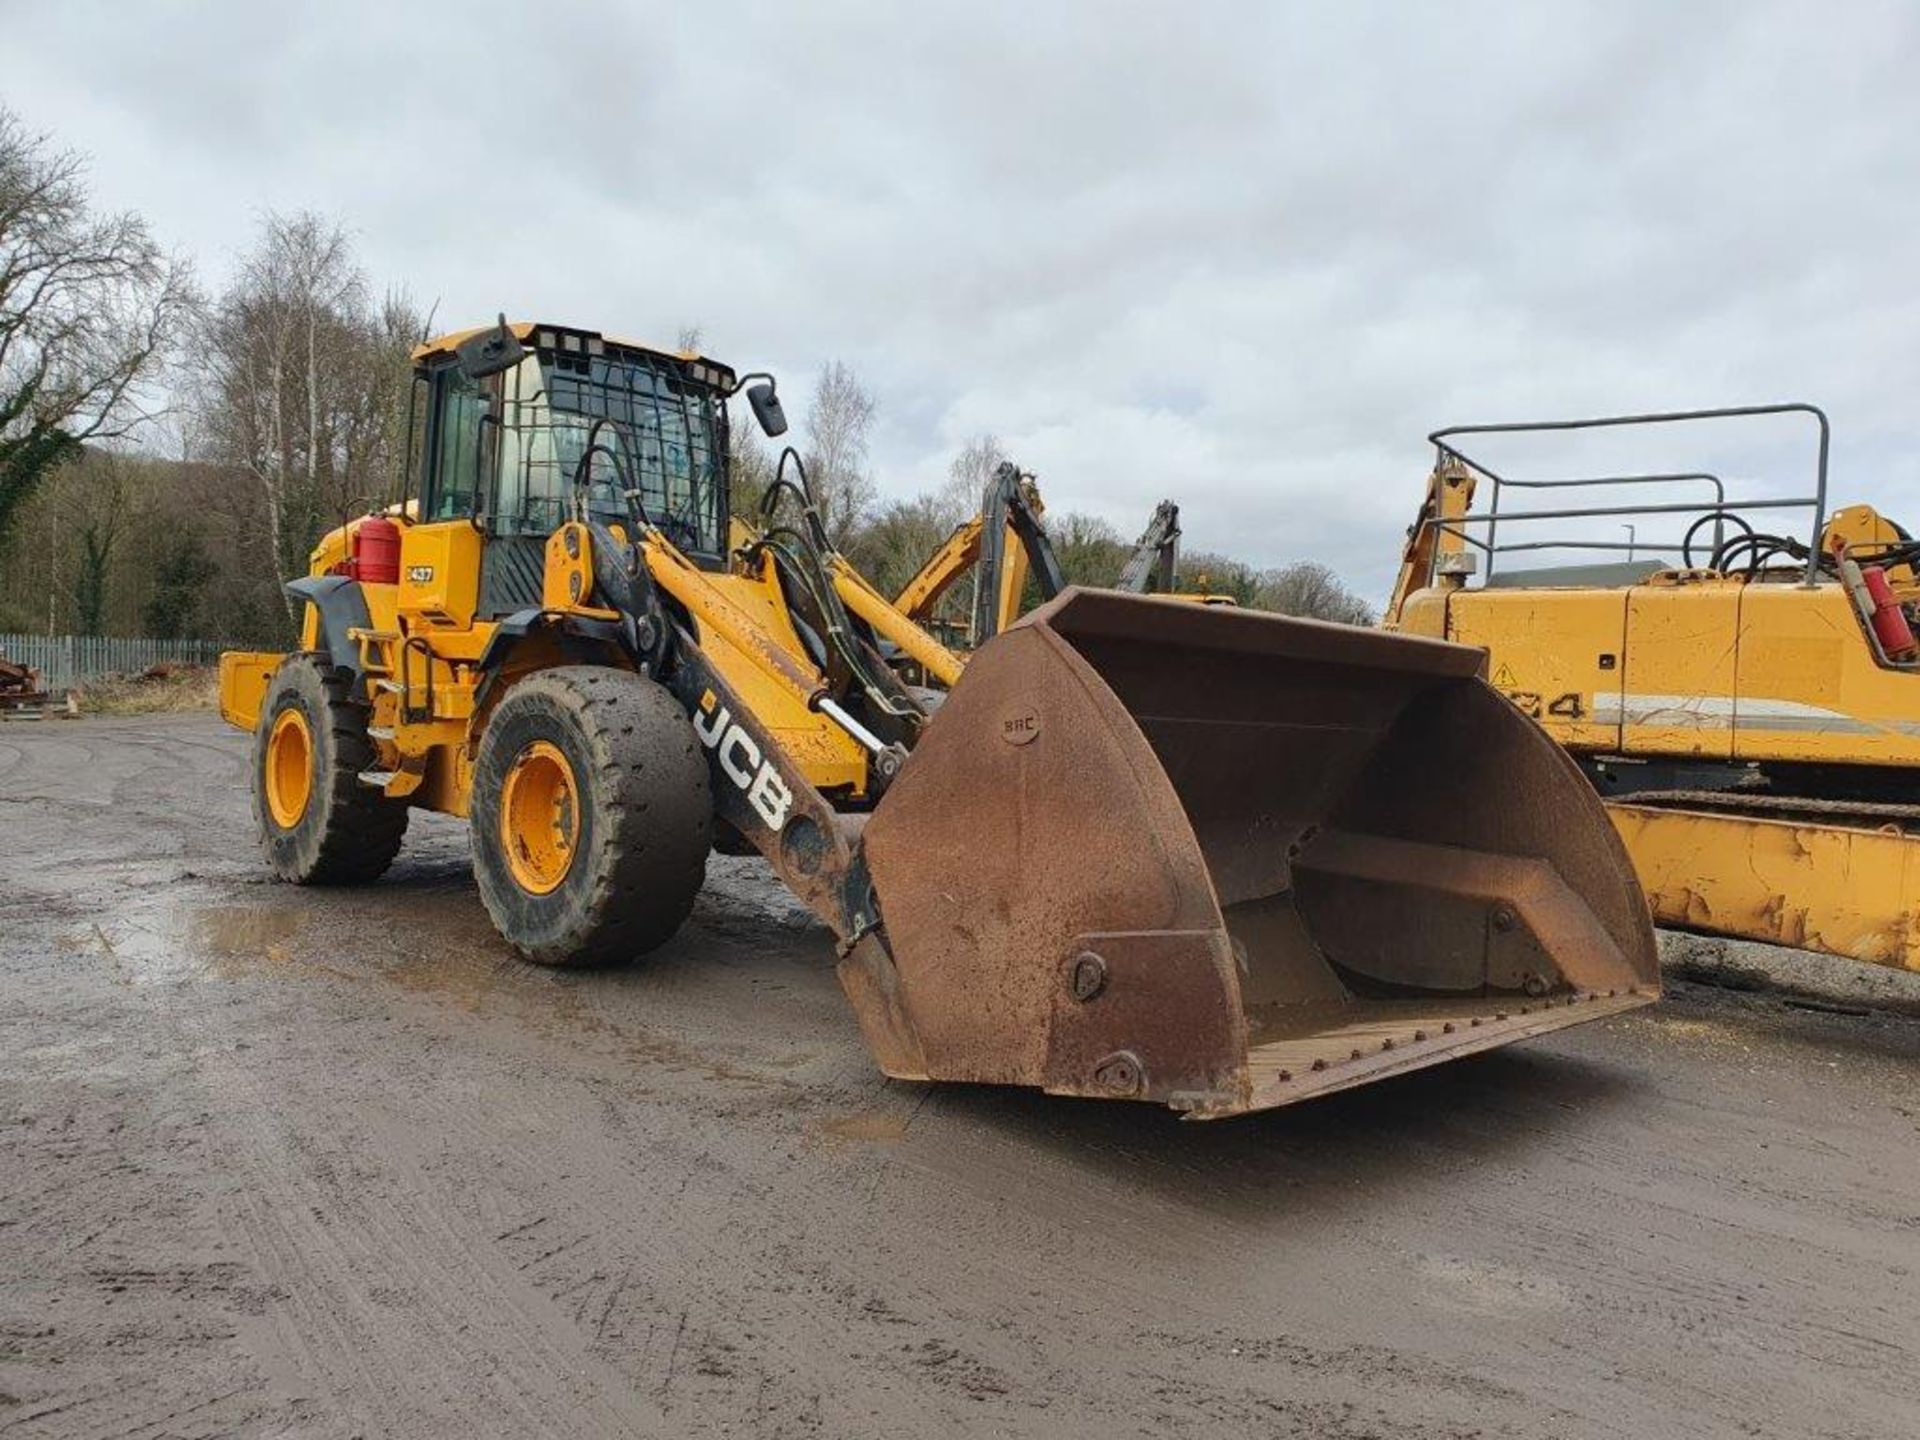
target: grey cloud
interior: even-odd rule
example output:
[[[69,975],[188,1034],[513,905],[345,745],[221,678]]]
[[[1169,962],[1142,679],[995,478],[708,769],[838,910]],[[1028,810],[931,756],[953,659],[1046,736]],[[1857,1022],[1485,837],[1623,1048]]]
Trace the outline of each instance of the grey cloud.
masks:
[[[529,7],[332,6],[306,15],[259,5],[41,7],[9,15],[10,103],[94,155],[103,197],[144,211],[217,279],[263,207],[318,206],[348,220],[377,281],[403,283],[454,322],[505,307],[666,337],[697,321],[715,352],[805,378],[829,356],[847,359],[880,395],[882,487],[899,494],[938,479],[959,440],[989,428],[1037,470],[1055,507],[1094,509],[1131,531],[1164,493],[1182,498],[1190,541],[1269,564],[1315,554],[1373,595],[1382,590],[1428,459],[1421,437],[1444,421],[1809,396],[1835,411],[1835,496],[1876,500],[1914,520],[1920,194],[1920,12],[1905,4],[1111,6]],[[1686,444],[1686,463],[1737,465],[1761,486],[1799,483],[1797,440],[1771,433]]]

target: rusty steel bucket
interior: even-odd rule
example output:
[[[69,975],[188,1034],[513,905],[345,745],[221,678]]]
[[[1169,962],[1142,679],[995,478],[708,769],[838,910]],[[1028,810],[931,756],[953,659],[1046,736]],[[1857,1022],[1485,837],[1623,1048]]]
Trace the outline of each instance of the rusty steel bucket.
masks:
[[[1559,748],[1483,680],[1483,652],[1445,642],[1115,592],[1069,589],[977,652],[862,834],[881,925],[847,950],[840,975],[879,1063],[892,1076],[1039,1086],[1053,1093],[1152,1100],[1205,1119],[1277,1106],[1650,1003],[1658,994],[1658,964],[1647,908],[1623,849],[1594,792]]]

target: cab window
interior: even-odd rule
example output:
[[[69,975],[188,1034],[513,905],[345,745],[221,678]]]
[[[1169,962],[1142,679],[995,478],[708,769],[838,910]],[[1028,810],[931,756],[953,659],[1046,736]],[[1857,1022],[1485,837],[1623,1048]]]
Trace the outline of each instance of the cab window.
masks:
[[[482,423],[485,412],[484,398],[479,383],[466,376],[456,365],[447,365],[432,375],[434,427],[430,443],[429,471],[423,513],[426,519],[443,520],[476,514],[483,485],[482,455],[484,446]]]

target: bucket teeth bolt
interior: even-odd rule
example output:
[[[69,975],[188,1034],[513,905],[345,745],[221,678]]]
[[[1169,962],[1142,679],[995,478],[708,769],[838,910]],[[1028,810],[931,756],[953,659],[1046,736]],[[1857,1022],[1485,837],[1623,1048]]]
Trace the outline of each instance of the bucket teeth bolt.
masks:
[[[1138,1058],[1130,1052],[1122,1051],[1110,1055],[1096,1064],[1093,1073],[1094,1082],[1103,1090],[1117,1096],[1137,1094],[1143,1087],[1144,1072]]]
[[[1072,993],[1077,1000],[1084,1002],[1092,1000],[1104,990],[1108,976],[1106,963],[1100,955],[1087,950],[1077,955],[1071,964],[1070,981]]]

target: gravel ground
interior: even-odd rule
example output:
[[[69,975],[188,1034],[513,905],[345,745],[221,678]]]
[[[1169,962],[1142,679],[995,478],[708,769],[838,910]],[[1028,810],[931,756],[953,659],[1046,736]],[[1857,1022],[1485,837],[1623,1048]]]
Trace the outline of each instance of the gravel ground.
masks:
[[[1920,1425],[1920,1022],[1849,990],[1822,1001],[1678,980],[1661,1006],[1281,1112],[1205,1126],[1140,1107],[884,1081],[871,1067],[833,981],[829,939],[749,861],[717,860],[692,925],[651,962],[623,973],[557,975],[518,964],[491,933],[471,886],[462,826],[422,816],[389,880],[362,892],[308,892],[265,882],[247,818],[243,739],[204,715],[0,725],[0,1436],[710,1436],[1912,1437]],[[1687,974],[1724,979],[1781,957],[1670,938]]]

